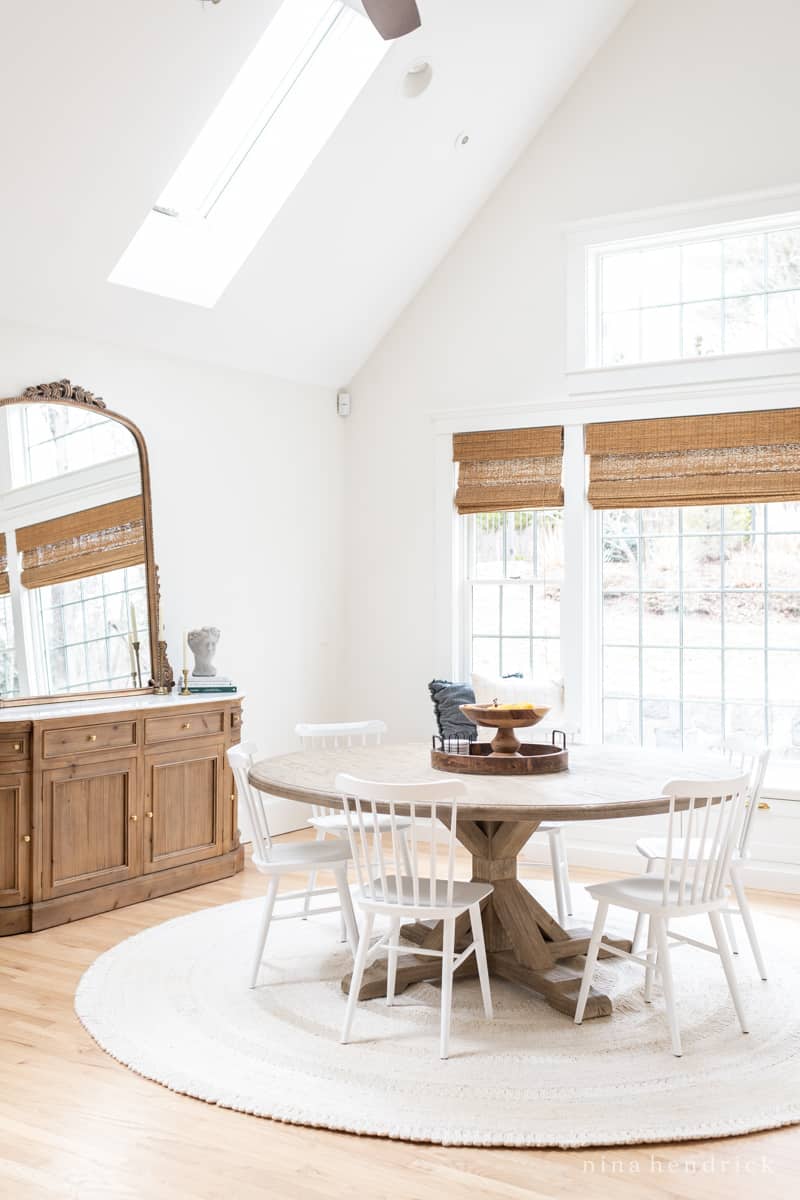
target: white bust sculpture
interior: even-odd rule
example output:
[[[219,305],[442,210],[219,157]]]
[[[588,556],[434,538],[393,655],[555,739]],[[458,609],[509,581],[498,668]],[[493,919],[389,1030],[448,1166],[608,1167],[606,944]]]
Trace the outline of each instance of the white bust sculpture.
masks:
[[[193,653],[195,660],[192,675],[200,677],[214,677],[217,673],[213,661],[214,656],[220,635],[220,630],[212,626],[205,626],[198,629],[190,630],[187,636],[189,646]]]

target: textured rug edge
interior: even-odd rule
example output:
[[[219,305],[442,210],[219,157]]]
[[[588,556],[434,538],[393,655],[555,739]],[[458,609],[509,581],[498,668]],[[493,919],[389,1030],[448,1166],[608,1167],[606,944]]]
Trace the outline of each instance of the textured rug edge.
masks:
[[[318,1115],[283,1109],[277,1104],[255,1108],[242,1103],[224,1089],[215,1094],[198,1084],[195,1089],[177,1085],[145,1064],[135,1056],[122,1057],[103,1042],[102,1028],[105,1023],[102,1013],[96,1010],[99,977],[110,956],[127,941],[149,934],[147,928],[99,955],[80,978],[74,999],[74,1008],[78,1021],[95,1044],[114,1061],[143,1078],[178,1095],[247,1115],[294,1126],[320,1129],[356,1136],[453,1147],[553,1149],[573,1150],[622,1146],[652,1145],[667,1142],[689,1143],[722,1138],[732,1138],[800,1124],[800,1101],[787,1113],[777,1116],[751,1114],[741,1120],[709,1121],[700,1126],[694,1121],[690,1127],[665,1124],[630,1135],[618,1134],[603,1136],[577,1129],[572,1137],[543,1136],[532,1131],[530,1137],[505,1137],[497,1132],[480,1135],[470,1132],[460,1136],[451,1128],[444,1132],[427,1129],[423,1132],[406,1123],[379,1129],[373,1122],[369,1128],[364,1121],[343,1119],[321,1121]],[[226,908],[253,901],[234,901],[214,908]],[[160,924],[169,924],[187,919],[178,916]]]

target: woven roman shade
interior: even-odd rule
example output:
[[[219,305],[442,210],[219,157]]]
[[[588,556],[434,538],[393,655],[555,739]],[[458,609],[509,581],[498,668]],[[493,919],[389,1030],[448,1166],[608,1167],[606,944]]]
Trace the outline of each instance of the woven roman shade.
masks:
[[[7,595],[10,591],[10,584],[7,569],[7,557],[6,538],[5,534],[0,533],[0,595]]]
[[[17,546],[23,555],[21,579],[24,586],[34,588],[60,583],[143,563],[145,558],[142,496],[135,496],[17,529]]]
[[[459,464],[455,505],[460,514],[558,507],[562,506],[564,498],[561,477],[563,450],[563,428],[559,426],[455,434],[453,438],[453,460]]]
[[[599,509],[708,505],[800,500],[800,408],[687,417],[624,421],[587,425],[585,447],[590,457],[589,503]]]

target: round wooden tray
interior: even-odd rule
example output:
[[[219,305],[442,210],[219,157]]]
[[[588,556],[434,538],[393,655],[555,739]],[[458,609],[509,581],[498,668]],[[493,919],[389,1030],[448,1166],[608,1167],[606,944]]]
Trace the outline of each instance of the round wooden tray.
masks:
[[[458,748],[438,749],[434,746],[431,751],[431,764],[436,770],[458,773],[470,773],[492,775],[511,775],[544,774],[560,772],[568,769],[568,754],[567,749],[552,743],[521,743],[517,755],[493,754],[492,743],[460,742]]]

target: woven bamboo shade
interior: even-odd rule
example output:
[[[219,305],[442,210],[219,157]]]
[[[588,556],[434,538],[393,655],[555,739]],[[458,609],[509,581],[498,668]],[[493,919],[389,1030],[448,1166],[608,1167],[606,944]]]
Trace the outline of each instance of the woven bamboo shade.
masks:
[[[559,426],[456,434],[453,438],[453,460],[459,463],[458,480],[455,504],[459,514],[517,510],[522,509],[561,507],[564,500],[561,479],[563,448],[563,428]]]
[[[589,502],[596,509],[685,506],[800,500],[800,409],[777,410],[590,424],[586,428],[586,451],[590,456]]]
[[[82,578],[108,571],[145,563],[142,496],[135,496],[18,529],[16,534],[17,546],[22,554],[22,584],[30,589]]]
[[[5,595],[9,594],[10,590],[9,576],[7,570],[7,558],[6,539],[5,534],[0,533],[0,595]]]

